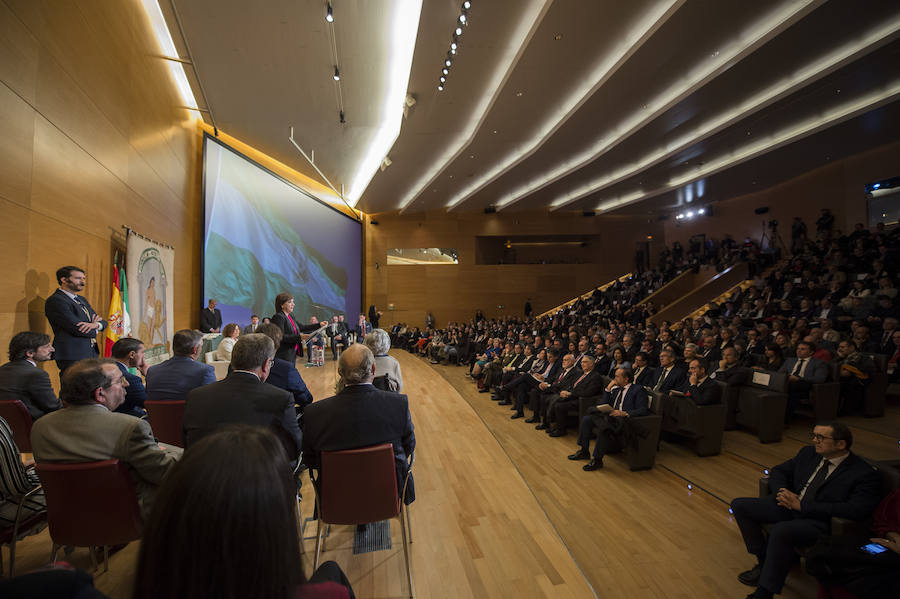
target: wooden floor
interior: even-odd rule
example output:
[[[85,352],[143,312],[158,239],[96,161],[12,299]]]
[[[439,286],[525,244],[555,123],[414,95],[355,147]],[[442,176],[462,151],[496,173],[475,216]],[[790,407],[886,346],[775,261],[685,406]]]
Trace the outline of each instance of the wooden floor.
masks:
[[[582,463],[565,459],[575,448],[574,437],[550,438],[522,420],[510,420],[511,412],[477,391],[459,366],[434,366],[405,352],[392,351],[401,364],[417,436],[415,471],[417,500],[410,509],[414,541],[411,548],[416,597],[743,597],[751,590],[737,582],[736,574],[752,565],[726,505],[732,497],[755,494],[762,470],[791,456],[806,443],[811,423],[792,424],[781,443],[761,445],[755,436],[739,431],[727,431],[721,455],[699,459],[686,447],[663,441],[654,470],[630,473],[621,458],[610,456],[601,472],[582,472]],[[402,597],[406,589],[400,529],[394,522],[392,550],[352,556],[352,527],[333,527],[323,559],[335,559],[349,575],[358,598]],[[877,459],[897,459],[900,407],[893,405],[884,419],[849,418],[858,453]],[[134,543],[111,559],[111,571],[97,576],[95,584],[112,598],[128,598],[138,546]],[[47,561],[51,542],[46,531],[19,544],[17,572],[37,568]],[[316,399],[330,396],[336,376],[332,361],[324,367],[300,371]],[[782,596],[793,599],[815,597],[814,582],[795,569]],[[306,527],[306,573],[311,569],[315,524]],[[303,515],[312,512],[313,492],[305,481]],[[77,550],[69,560],[88,568],[86,550]]]

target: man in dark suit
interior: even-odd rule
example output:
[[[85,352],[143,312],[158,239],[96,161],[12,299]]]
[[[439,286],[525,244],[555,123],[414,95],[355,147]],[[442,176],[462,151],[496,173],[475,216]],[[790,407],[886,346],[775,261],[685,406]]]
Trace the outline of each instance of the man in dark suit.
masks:
[[[260,323],[260,320],[258,315],[255,314],[251,316],[251,320],[250,324],[244,327],[242,331],[243,334],[247,334],[254,333],[258,332],[257,329]]]
[[[336,315],[332,317],[332,321],[325,330],[326,336],[330,339],[330,343],[334,360],[337,360],[337,349],[339,345],[345,350],[349,344],[347,326],[339,320],[339,316]]]
[[[200,330],[204,333],[220,333],[223,322],[221,312],[216,308],[217,300],[210,298],[208,302],[208,306],[200,311]]]
[[[736,347],[728,347],[723,350],[723,357],[719,362],[718,367],[710,376],[720,382],[733,385],[741,385],[750,380],[752,372],[751,369],[741,365]]]
[[[188,392],[195,388],[216,382],[214,366],[196,361],[202,349],[202,335],[198,330],[184,329],[174,333],[172,348],[174,356],[168,360],[150,367],[147,371],[146,378],[147,399],[152,401],[173,400],[185,400]]]
[[[676,365],[674,352],[668,350],[664,350],[660,352],[660,366],[657,370],[658,374],[651,387],[652,390],[662,393],[667,393],[673,390],[683,390],[687,382],[687,376],[686,371]]]
[[[603,468],[603,458],[613,440],[621,436],[628,417],[645,416],[649,410],[648,394],[642,386],[633,384],[634,375],[630,369],[621,368],[616,370],[612,384],[604,393],[602,402],[593,408],[591,413],[584,416],[580,424],[578,441],[579,450],[567,457],[571,460],[591,459],[583,468],[586,472]],[[589,444],[595,427],[599,429],[599,434],[592,456],[589,452]]]
[[[51,385],[49,376],[44,370],[37,366],[37,362],[50,360],[54,350],[48,335],[32,332],[20,332],[13,337],[9,345],[9,362],[0,367],[0,400],[19,400],[23,402],[34,421],[47,413],[60,409],[62,406]]]
[[[524,406],[526,398],[532,390],[538,391],[541,384],[546,383],[549,387],[549,382],[557,378],[562,368],[562,362],[556,349],[551,348],[546,350],[547,364],[541,372],[527,373],[516,379],[509,385],[503,387],[514,399],[515,414],[511,415],[513,419],[524,417]],[[525,422],[536,422],[538,418],[530,418]]]
[[[55,271],[59,287],[45,302],[45,314],[54,333],[53,345],[55,350],[54,357],[61,374],[73,363],[83,358],[96,358],[99,354],[97,340],[98,334],[105,329],[107,323],[96,313],[84,297],[77,294],[84,289],[86,278],[83,270],[73,266],[65,266]]]
[[[407,461],[415,446],[414,430],[406,395],[379,390],[372,385],[375,372],[375,359],[368,347],[361,343],[352,345],[343,352],[338,363],[338,372],[345,386],[337,395],[311,404],[305,411],[303,433],[303,462],[311,468],[318,468],[320,452],[325,451],[336,451],[370,446],[390,442],[393,446],[397,477],[398,491],[402,491],[409,467]],[[411,475],[405,501],[408,505],[416,498]]]
[[[699,358],[691,361],[689,368],[689,383],[684,395],[692,400],[695,405],[709,405],[721,403],[721,389],[717,383],[707,375],[708,366],[705,360]]]
[[[302,414],[306,406],[313,402],[313,398],[294,363],[281,359],[276,355],[266,382],[271,385],[288,391],[293,395],[298,414]],[[272,323],[259,325],[258,332],[271,338],[277,348],[281,344],[282,332],[278,326]]]
[[[581,358],[581,368],[582,374],[574,381],[570,390],[562,390],[556,397],[551,399],[548,409],[548,415],[554,418],[556,425],[548,434],[552,437],[564,436],[567,432],[566,428],[568,412],[571,407],[577,404],[580,399],[600,395],[603,390],[603,379],[601,373],[594,369],[595,361],[593,355],[587,354]]]
[[[747,598],[766,599],[781,592],[787,575],[797,558],[795,548],[813,545],[821,534],[829,534],[831,517],[839,517],[859,521],[869,518],[880,499],[880,478],[876,470],[849,450],[852,444],[852,433],[846,425],[836,422],[817,424],[813,430],[813,445],[802,448],[795,457],[773,468],[768,479],[771,495],[761,498],[738,498],[732,501],[731,508],[749,553],[757,557],[758,565],[738,576],[741,582],[757,589]],[[767,536],[762,530],[765,524],[773,524]]]
[[[197,388],[188,393],[183,422],[183,432],[186,449],[204,436],[223,426],[236,423],[270,427],[283,443],[288,457],[292,462],[296,461],[301,445],[301,433],[297,422],[293,396],[289,392],[265,383],[275,357],[275,348],[272,338],[257,333],[241,336],[235,345],[232,354],[232,371],[224,380]]]
[[[787,357],[778,372],[788,373],[788,399],[786,417],[790,417],[799,404],[808,397],[813,384],[825,382],[828,376],[827,363],[812,357],[816,347],[811,342],[802,341],[797,344],[796,351],[796,357]]]
[[[563,390],[569,390],[574,382],[580,375],[580,370],[576,368],[574,354],[565,354],[561,360],[561,366],[556,377],[540,383],[537,388],[529,390],[529,406],[533,413],[533,417],[525,420],[530,423],[538,423],[535,430],[549,430],[549,419],[547,410],[551,399],[557,396]],[[550,349],[559,351],[555,347]]]
[[[146,378],[148,367],[144,358],[144,345],[140,340],[129,337],[124,337],[115,342],[111,351],[111,356],[115,360],[120,371],[128,383],[125,399],[114,411],[131,415],[139,418],[145,415],[144,403],[147,397],[146,390],[140,376],[130,373],[129,368],[136,368]]]
[[[635,355],[633,365],[634,379],[634,383],[646,387],[651,387],[656,381],[657,377],[656,370],[649,365],[649,360],[650,356],[645,352],[641,351]]]

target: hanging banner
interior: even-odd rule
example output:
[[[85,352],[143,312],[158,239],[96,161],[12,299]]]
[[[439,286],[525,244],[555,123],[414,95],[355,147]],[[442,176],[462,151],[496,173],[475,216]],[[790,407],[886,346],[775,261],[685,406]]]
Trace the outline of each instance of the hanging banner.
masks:
[[[145,347],[145,359],[148,364],[152,365],[168,359],[171,353],[171,345],[174,332],[174,292],[171,278],[174,271],[174,250],[166,246],[157,243],[129,230],[127,238],[127,275],[128,303],[127,308],[130,318],[131,336],[141,340]]]

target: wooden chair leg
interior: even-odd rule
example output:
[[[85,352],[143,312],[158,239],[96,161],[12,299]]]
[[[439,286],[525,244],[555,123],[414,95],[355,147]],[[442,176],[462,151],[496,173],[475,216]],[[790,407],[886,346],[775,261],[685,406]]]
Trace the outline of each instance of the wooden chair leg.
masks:
[[[322,523],[321,519],[317,522],[316,544],[315,549],[314,564],[313,571],[317,570],[319,565],[320,553],[322,541]]]
[[[409,545],[407,533],[406,520],[403,509],[401,510],[400,515],[401,532],[403,537],[403,547],[408,580],[409,595],[410,599],[414,599],[414,590],[409,549]]]

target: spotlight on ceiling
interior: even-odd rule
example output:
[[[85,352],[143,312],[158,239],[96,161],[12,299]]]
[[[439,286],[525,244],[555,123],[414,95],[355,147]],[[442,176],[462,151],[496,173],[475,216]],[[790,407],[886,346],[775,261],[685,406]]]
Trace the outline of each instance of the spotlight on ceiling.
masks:
[[[451,67],[451,61],[449,58],[445,60],[445,66],[449,67],[450,65]]]
[[[447,82],[446,81],[446,77],[444,76],[442,76],[439,78],[441,83]]]
[[[706,211],[705,210],[704,208],[700,208],[698,211],[699,216],[700,215],[704,215]]]
[[[343,110],[342,109],[339,113],[339,121],[342,125],[343,124],[346,122],[345,119],[345,114]]]
[[[337,66],[334,67],[333,79],[336,81],[340,81],[340,74],[339,70]]]
[[[443,75],[448,75],[449,72],[447,68],[443,68],[442,71]]]
[[[692,218],[694,216],[694,212],[693,211],[689,211],[686,213],[686,217],[688,218]]]
[[[439,84],[437,88],[439,92],[440,91],[443,91],[444,88],[442,84]]]
[[[471,2],[467,0],[464,2],[463,3],[463,8],[464,10],[468,10],[471,6]]]
[[[330,23],[334,21],[332,5],[329,1],[327,4],[325,20]]]
[[[455,34],[458,36],[462,34],[462,28],[458,27],[455,30]]]
[[[458,46],[456,41],[452,41],[450,45],[451,50],[456,50]]]
[[[465,14],[461,14],[459,17],[459,22],[463,24],[465,24],[467,20],[466,16]]]

